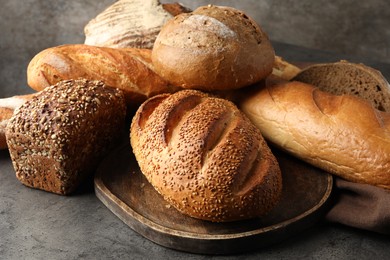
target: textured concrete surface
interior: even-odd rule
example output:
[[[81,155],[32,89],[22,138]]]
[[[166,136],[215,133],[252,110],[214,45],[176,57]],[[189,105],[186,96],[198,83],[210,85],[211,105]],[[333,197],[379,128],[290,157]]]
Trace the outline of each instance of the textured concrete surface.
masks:
[[[241,1],[227,0],[216,0],[212,1],[198,0],[180,0],[185,5],[194,9],[199,6],[209,4],[233,6],[244,11],[258,22],[268,34],[272,40],[316,49],[332,51],[341,55],[352,55],[371,58],[375,60],[390,63],[390,1],[384,0],[357,1],[351,0],[330,1],[320,0],[316,1],[306,0],[299,1],[285,0],[245,0]],[[50,1],[40,0],[0,0],[0,89],[8,89],[12,94],[32,92],[26,85],[26,68],[33,55],[46,48],[67,43],[82,43],[84,39],[83,29],[86,23],[115,0],[54,0]],[[4,95],[0,91],[0,98]],[[164,0],[160,2],[171,2]]]

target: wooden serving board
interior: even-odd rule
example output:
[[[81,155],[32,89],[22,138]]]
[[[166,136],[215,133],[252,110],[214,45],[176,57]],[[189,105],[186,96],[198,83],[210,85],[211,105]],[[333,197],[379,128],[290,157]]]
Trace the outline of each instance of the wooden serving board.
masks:
[[[333,183],[332,176],[284,153],[274,149],[274,153],[279,161],[283,176],[283,192],[281,200],[276,208],[266,216],[256,219],[226,223],[214,223],[195,219],[184,215],[168,205],[143,176],[128,143],[124,143],[121,147],[111,153],[98,168],[94,181],[96,195],[110,210],[132,229],[151,241],[166,247],[194,253],[213,254],[228,254],[259,249],[281,241],[313,225],[323,216],[330,197]]]

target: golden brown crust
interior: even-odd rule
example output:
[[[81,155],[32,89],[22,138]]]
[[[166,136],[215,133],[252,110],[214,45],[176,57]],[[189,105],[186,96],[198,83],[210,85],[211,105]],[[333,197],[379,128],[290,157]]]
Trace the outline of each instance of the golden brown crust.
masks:
[[[118,49],[90,46],[81,44],[65,45],[54,47],[44,50],[36,55],[31,61],[28,66],[27,73],[27,78],[29,86],[38,91],[55,84],[62,80],[77,79],[82,78],[90,80],[100,80],[109,86],[121,89],[124,92],[128,105],[138,105],[148,98],[156,94],[167,92],[173,92],[175,88],[170,87],[167,82],[155,73],[151,61],[151,50],[145,49],[128,48]]]
[[[370,103],[356,97],[347,95],[337,96],[322,91],[309,84],[294,81],[285,84],[269,86],[242,100],[239,106],[243,111],[260,130],[266,139],[298,157],[314,165],[343,178],[350,181],[370,184],[385,188],[390,190],[390,114],[374,109]]]
[[[131,145],[141,169],[145,176],[160,194],[176,208],[183,213],[196,218],[220,222],[251,218],[260,216],[268,212],[278,201],[281,191],[281,175],[278,163],[256,127],[229,101],[211,97],[196,90],[186,90],[173,94],[166,94],[155,96],[144,103],[137,112],[133,120],[131,128]]]
[[[119,138],[123,130],[125,120],[126,108],[123,94],[120,90],[108,87],[101,81],[74,80],[60,82],[43,90],[16,110],[9,121],[6,130],[7,143],[17,178],[25,185],[31,187],[59,194],[65,195],[74,191],[87,175],[91,174],[99,161],[113,142]]]
[[[185,88],[193,88],[203,90],[220,90],[235,89],[250,85],[264,78],[271,73],[274,62],[274,51],[268,38],[255,21],[242,12],[233,8],[214,6],[213,5],[201,7],[190,13],[181,14],[172,19],[164,25],[157,38],[153,48],[152,59],[157,73],[173,84]]]
[[[1,98],[0,101],[0,149],[5,149],[7,148],[5,132],[7,124],[9,120],[12,116],[15,109],[19,107],[25,102],[33,97],[36,94],[27,94],[25,95],[19,95],[6,98]]]

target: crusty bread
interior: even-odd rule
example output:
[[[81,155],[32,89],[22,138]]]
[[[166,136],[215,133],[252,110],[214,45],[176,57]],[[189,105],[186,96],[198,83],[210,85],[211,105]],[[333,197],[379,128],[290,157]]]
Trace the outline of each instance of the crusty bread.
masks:
[[[239,106],[242,110],[260,130],[266,139],[294,155],[312,164],[349,181],[369,184],[390,189],[390,114],[377,110],[368,102],[355,96],[347,95],[337,96],[320,90],[309,84],[293,81],[288,83],[269,86],[263,88],[241,100]]]
[[[5,133],[7,124],[9,120],[13,114],[14,110],[19,107],[28,100],[32,98],[35,94],[28,94],[24,95],[18,95],[6,98],[1,98],[0,101],[0,149],[4,149],[7,148],[6,139]]]
[[[301,72],[301,69],[297,66],[287,61],[280,56],[275,56],[275,61],[272,72],[272,75],[279,78],[287,81],[293,79],[297,74]]]
[[[371,102],[373,106],[382,111],[390,112],[390,85],[381,73],[381,72],[371,67],[359,63],[354,63],[343,60],[335,63],[327,63],[315,64],[307,67],[297,74],[293,79],[294,80],[304,82],[318,87],[322,90],[337,95],[344,94],[348,94],[357,96]]]
[[[38,91],[55,84],[61,80],[65,80],[83,78],[90,80],[100,80],[109,86],[121,89],[124,93],[128,104],[136,106],[139,105],[148,98],[156,94],[175,91],[177,89],[168,85],[168,83],[155,73],[151,61],[151,50],[147,49],[125,48],[119,49],[91,46],[80,44],[58,46],[46,49],[37,54],[29,63],[27,71],[27,78],[29,86]]]
[[[42,91],[16,109],[7,126],[6,131],[7,143],[17,178],[25,185],[31,187],[63,195],[69,194],[74,191],[77,187],[94,169],[101,158],[113,142],[120,136],[124,129],[126,106],[122,91],[106,86],[101,81],[73,80],[61,82]]]
[[[194,12],[177,15],[163,26],[155,42],[152,53],[152,60],[157,73],[174,85],[182,87],[209,91],[235,89],[250,85],[268,76],[272,71],[275,57],[274,50],[266,34],[255,21],[242,12],[234,8],[209,5],[197,8]]]
[[[198,91],[192,90],[184,90],[173,94],[161,94],[146,101],[138,110],[131,125],[131,145],[142,172],[159,193],[179,211],[192,217],[210,221],[223,222],[257,217],[265,214],[276,205],[281,193],[281,174],[279,166],[274,156],[264,140],[260,132],[237,108],[233,103],[223,99],[210,97]]]
[[[120,0],[115,2],[100,13],[87,24],[84,29],[85,37],[85,44],[104,47],[119,48],[129,47],[136,48],[146,48],[151,49],[158,34],[161,28],[168,20],[181,13],[190,12],[190,10],[177,3],[160,4],[159,0]]]

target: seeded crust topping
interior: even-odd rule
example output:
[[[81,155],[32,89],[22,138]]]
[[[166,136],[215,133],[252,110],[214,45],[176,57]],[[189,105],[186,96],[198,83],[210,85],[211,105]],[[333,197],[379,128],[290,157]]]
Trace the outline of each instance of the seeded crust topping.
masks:
[[[105,86],[102,81],[90,81],[81,79],[62,81],[55,85],[47,88],[16,110],[7,127],[7,141],[18,179],[28,186],[38,188],[57,193],[64,194],[71,192],[80,181],[85,173],[91,169],[96,158],[102,155],[118,133],[118,129],[123,124],[126,110],[123,93],[119,90]]]
[[[279,198],[281,190],[281,173],[276,160],[259,132],[243,114],[230,102],[222,99],[210,97],[198,91],[190,90],[184,90],[172,95],[168,94],[159,95],[150,99],[141,106],[133,120],[131,130],[131,143],[142,172],[159,193],[172,205],[181,212],[196,218],[219,222],[231,221],[256,217],[263,215],[275,205]]]

